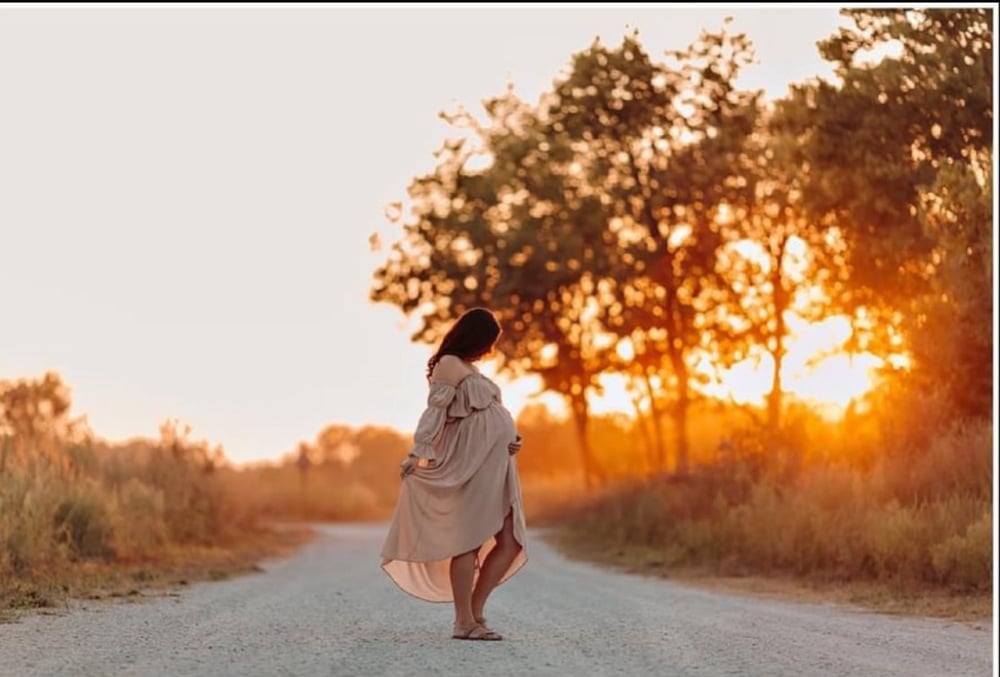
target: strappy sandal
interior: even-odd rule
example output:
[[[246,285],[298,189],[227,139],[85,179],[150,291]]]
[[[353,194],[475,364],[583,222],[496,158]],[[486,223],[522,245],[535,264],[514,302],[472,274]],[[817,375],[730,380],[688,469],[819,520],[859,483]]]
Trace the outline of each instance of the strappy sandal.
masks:
[[[484,617],[476,617],[475,622],[482,626],[487,630],[491,632],[496,632],[492,628],[488,626],[486,618]]]
[[[453,629],[452,639],[487,641],[498,641],[504,639],[498,633],[485,627],[477,622],[462,633],[457,626]]]

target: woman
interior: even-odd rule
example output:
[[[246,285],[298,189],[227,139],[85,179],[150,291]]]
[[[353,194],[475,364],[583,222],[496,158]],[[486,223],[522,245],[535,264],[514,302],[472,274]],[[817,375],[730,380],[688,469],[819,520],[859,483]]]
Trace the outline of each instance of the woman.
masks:
[[[511,415],[502,404],[500,388],[476,368],[473,363],[491,353],[502,330],[491,311],[477,307],[463,314],[450,329],[428,363],[429,402],[418,424],[412,450],[401,466],[402,485],[393,519],[382,552],[382,567],[401,589],[417,597],[432,602],[454,602],[455,611],[453,638],[473,640],[499,640],[503,637],[486,626],[483,609],[491,592],[520,569],[527,560],[524,549],[526,529],[515,457],[522,444]]]

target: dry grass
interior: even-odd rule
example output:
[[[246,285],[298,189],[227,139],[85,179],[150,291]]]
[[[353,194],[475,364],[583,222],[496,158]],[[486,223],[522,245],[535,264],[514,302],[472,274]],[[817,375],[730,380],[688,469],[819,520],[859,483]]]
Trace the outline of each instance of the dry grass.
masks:
[[[722,419],[702,411],[692,432],[696,472],[687,477],[649,476],[649,450],[621,418],[595,419],[592,426],[598,462],[608,483],[598,492],[583,492],[570,423],[539,419],[520,422],[527,442],[519,458],[525,503],[530,524],[555,526],[559,545],[570,554],[626,568],[744,592],[857,604],[894,612],[977,619],[989,608],[992,589],[992,424],[984,422],[946,426],[930,415],[941,406],[911,411],[895,405],[886,412],[829,426],[793,418],[781,446],[739,431],[730,412]],[[313,461],[300,468],[293,456],[276,466],[236,470],[224,466],[220,453],[166,425],[159,440],[108,446],[75,435],[65,421],[16,416],[25,398],[8,402],[0,428],[0,617],[21,610],[58,606],[70,597],[128,598],[157,586],[222,577],[251,570],[258,558],[303,541],[305,531],[267,529],[266,522],[371,520],[389,517],[399,489],[397,465],[409,445],[408,436],[376,428],[353,430],[331,425],[304,449]],[[57,381],[18,389],[50,402],[25,412],[61,411]],[[735,429],[733,453],[720,459],[714,448]]]
[[[940,618],[982,627],[992,619],[992,595],[979,592],[965,593],[925,586],[907,588],[876,581],[833,581],[805,576],[793,576],[778,574],[733,576],[721,575],[712,567],[668,566],[656,548],[604,548],[596,542],[582,540],[564,530],[554,530],[546,533],[546,539],[566,556],[605,565],[627,573],[655,576],[710,591],[782,601],[821,604],[835,604],[895,615]]]
[[[0,609],[11,611],[55,607],[72,597],[118,597],[138,594],[138,590],[163,583],[217,577],[249,569],[260,554],[273,551],[289,538],[288,533],[269,528],[234,497],[219,471],[220,454],[203,442],[193,442],[173,425],[164,425],[160,440],[140,440],[111,447],[74,432],[70,423],[51,413],[68,409],[59,399],[59,383],[52,378],[40,383],[22,383],[3,392],[20,396],[6,399],[0,429]],[[37,416],[39,411],[50,411],[50,418]]]
[[[0,622],[14,620],[21,612],[63,608],[72,599],[117,601],[138,599],[162,594],[176,587],[202,581],[216,581],[260,571],[259,563],[262,559],[285,556],[314,536],[313,532],[304,527],[277,526],[263,529],[227,547],[197,546],[177,547],[162,551],[155,557],[143,562],[128,562],[95,560],[79,562],[73,567],[34,572],[32,576],[16,581],[5,590],[0,609]]]
[[[333,522],[387,519],[391,514],[399,484],[398,473],[394,472],[399,459],[394,459],[393,464],[385,469],[385,486],[372,487],[358,478],[350,477],[341,466],[332,464],[312,467],[305,474],[293,465],[268,466],[225,472],[223,481],[235,501],[251,512],[272,519],[288,521],[324,521]]]
[[[809,592],[827,599],[897,612],[976,619],[988,614],[992,597],[992,425],[984,423],[952,427],[921,452],[885,456],[867,467],[843,463],[816,463],[792,475],[765,470],[758,475],[737,463],[724,467],[706,467],[687,479],[663,478],[620,485],[562,511],[557,541],[564,550],[575,555],[640,571],[751,589],[761,580],[784,581],[780,589],[797,597]]]

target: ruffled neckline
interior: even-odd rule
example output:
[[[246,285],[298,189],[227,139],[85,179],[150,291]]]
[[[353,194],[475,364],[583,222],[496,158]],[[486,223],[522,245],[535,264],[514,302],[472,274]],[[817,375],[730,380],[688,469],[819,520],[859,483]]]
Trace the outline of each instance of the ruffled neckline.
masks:
[[[455,386],[455,396],[449,404],[447,410],[449,418],[463,418],[477,411],[488,408],[493,402],[502,403],[500,388],[490,379],[479,371],[474,371],[464,376]]]

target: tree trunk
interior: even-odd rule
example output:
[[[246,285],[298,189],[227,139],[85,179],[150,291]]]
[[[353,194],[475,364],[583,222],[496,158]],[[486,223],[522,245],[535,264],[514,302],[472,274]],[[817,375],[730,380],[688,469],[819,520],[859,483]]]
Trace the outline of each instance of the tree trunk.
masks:
[[[785,351],[785,341],[787,333],[784,316],[788,303],[788,296],[783,284],[783,276],[782,271],[787,242],[787,238],[783,238],[780,243],[771,279],[773,290],[773,300],[775,320],[775,329],[772,338],[773,344],[770,351],[773,359],[773,369],[771,390],[767,397],[767,430],[773,438],[780,430],[783,405],[783,390],[781,373]]]
[[[642,412],[640,387],[637,383],[638,379],[631,376],[630,394],[630,398],[635,414],[635,420],[643,441],[646,461],[650,471],[654,471],[657,466],[657,462],[656,451],[650,430],[647,426],[646,417]],[[655,418],[651,422],[655,426]],[[652,412],[649,417],[652,418]]]
[[[781,372],[783,361],[783,350],[781,346],[783,339],[775,337],[779,347],[772,352],[774,365],[771,390],[767,397],[767,407],[768,411],[767,422],[767,427],[770,434],[773,435],[777,433],[781,424],[782,398],[782,383]]]
[[[663,286],[665,292],[664,307],[665,314],[669,357],[679,384],[679,395],[677,405],[673,413],[676,422],[677,470],[678,474],[686,474],[688,469],[688,453],[687,412],[689,400],[689,378],[684,358],[684,351],[682,331],[684,320],[679,314],[678,284],[675,277],[674,264],[674,252],[671,252],[668,234],[661,232],[659,219],[654,215],[652,197],[654,191],[642,177],[634,158],[630,152],[628,158],[632,176],[636,183],[642,190],[642,200],[640,210],[636,217],[643,224],[662,250],[661,267],[653,275]],[[651,395],[651,403],[656,401]]]
[[[668,346],[667,351],[677,383],[677,399],[673,412],[675,421],[676,455],[677,460],[675,470],[678,475],[688,474],[688,442],[687,417],[690,399],[690,377],[684,357],[684,347],[681,343],[681,328],[683,321],[679,316],[679,304],[676,287],[673,283],[672,269],[668,269],[668,277],[670,284],[666,291],[665,308],[668,327]]]
[[[662,413],[657,403],[656,394],[652,385],[648,372],[644,371],[643,376],[650,402],[650,414],[652,422],[656,444],[656,459],[654,471],[659,472],[663,472],[666,468],[667,463],[666,450],[662,427]]]
[[[598,479],[597,471],[589,441],[588,431],[589,423],[589,407],[584,390],[577,394],[570,394],[570,400],[581,456],[581,469],[585,488],[590,489],[595,487]]]
[[[689,376],[682,357],[676,363],[674,368],[678,378],[678,397],[674,412],[677,453],[676,474],[683,476],[688,474],[689,469],[688,412],[690,404],[689,381]]]

